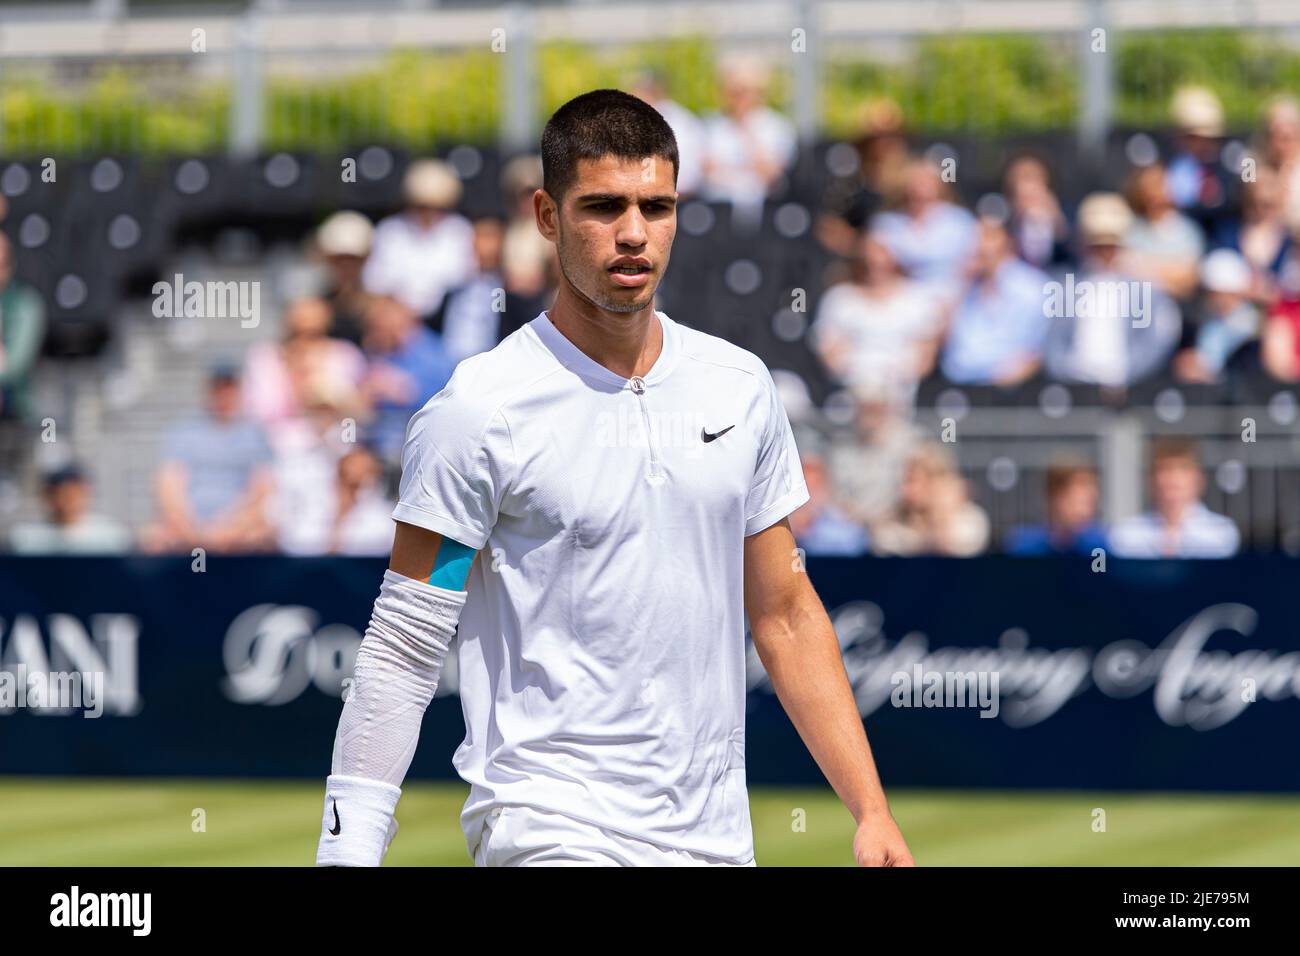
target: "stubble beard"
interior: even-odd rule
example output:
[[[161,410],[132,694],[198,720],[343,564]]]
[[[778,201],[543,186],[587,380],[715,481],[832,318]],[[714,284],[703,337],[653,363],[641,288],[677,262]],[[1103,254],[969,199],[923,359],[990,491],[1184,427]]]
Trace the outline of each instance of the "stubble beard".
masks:
[[[653,302],[657,284],[651,285],[646,291],[644,298],[629,300],[601,296],[584,288],[574,277],[581,274],[580,263],[574,262],[569,250],[562,241],[558,248],[559,253],[558,258],[561,272],[570,286],[579,296],[598,308],[610,312],[627,314],[641,311]]]

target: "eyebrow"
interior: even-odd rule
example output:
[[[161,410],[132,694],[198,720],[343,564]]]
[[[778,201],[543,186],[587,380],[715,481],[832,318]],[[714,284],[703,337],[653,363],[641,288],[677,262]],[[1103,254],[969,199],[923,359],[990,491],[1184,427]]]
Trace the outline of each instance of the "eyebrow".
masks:
[[[627,203],[630,197],[618,194],[583,194],[576,198],[577,203],[606,202]],[[660,195],[647,197],[640,202],[644,203],[676,203],[676,196],[669,194]]]

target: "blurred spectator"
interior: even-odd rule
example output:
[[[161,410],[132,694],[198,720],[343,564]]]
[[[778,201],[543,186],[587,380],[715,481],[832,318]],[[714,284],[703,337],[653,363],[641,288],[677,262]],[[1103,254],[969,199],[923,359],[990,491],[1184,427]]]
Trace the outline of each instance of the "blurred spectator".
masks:
[[[1132,224],[1131,212],[1122,197],[1112,193],[1097,193],[1086,198],[1079,208],[1078,231],[1085,248],[1081,274],[1076,282],[1071,275],[1059,290],[1062,299],[1048,331],[1045,364],[1049,376],[1060,381],[1117,386],[1128,385],[1143,380],[1164,367],[1179,341],[1182,320],[1175,302],[1148,282],[1137,280],[1123,267],[1122,246]]]
[[[769,81],[767,69],[761,62],[745,57],[731,59],[724,63],[721,72],[723,110],[705,120],[704,171],[703,196],[710,200],[732,202],[737,217],[755,219],[765,198],[775,190],[795,157],[797,142],[792,123],[764,104]]]
[[[382,465],[366,447],[354,447],[337,462],[338,473],[333,498],[335,505],[335,517],[328,544],[328,553],[355,556],[387,556],[391,551],[396,527],[391,514],[396,503],[384,494]]]
[[[1195,290],[1197,279],[1197,263],[1204,251],[1205,239],[1197,224],[1176,209],[1169,195],[1165,167],[1157,163],[1136,170],[1130,174],[1125,195],[1135,217],[1124,238],[1124,264],[1134,277],[1152,280],[1163,290],[1177,299],[1188,299]]]
[[[1046,524],[1016,528],[1009,534],[1006,547],[1008,553],[1019,556],[1058,555],[1090,555],[1095,548],[1106,548],[1106,537],[1098,520],[1099,485],[1096,470],[1083,461],[1063,460],[1050,465],[1046,475],[1047,519]]]
[[[1171,103],[1171,113],[1176,132],[1176,148],[1168,168],[1168,188],[1174,204],[1199,224],[1206,235],[1212,235],[1220,219],[1235,212],[1235,178],[1230,176],[1220,162],[1224,124],[1222,107],[1215,93],[1202,87],[1186,86],[1176,90]]]
[[[866,553],[869,539],[864,528],[852,520],[835,504],[827,467],[821,456],[815,453],[801,454],[804,475],[811,499],[791,515],[790,524],[798,546],[811,556],[857,556]]]
[[[890,250],[872,231],[860,233],[854,252],[851,281],[834,285],[822,295],[811,330],[811,342],[828,370],[843,383],[855,389],[879,384],[894,388],[900,400],[911,402],[916,383],[933,368],[940,325],[938,307],[932,296],[917,283],[903,277]]]
[[[877,99],[865,103],[862,110],[861,133],[855,144],[858,162],[853,177],[837,177],[828,189],[822,203],[824,211],[817,221],[817,237],[826,248],[843,258],[853,257],[858,236],[881,208],[885,197],[901,194],[909,158],[903,113],[898,104],[888,99]]]
[[[1040,369],[1049,320],[1044,313],[1044,295],[1049,276],[1015,256],[1006,227],[996,220],[987,217],[980,220],[978,242],[968,270],[970,278],[953,311],[941,363],[944,376],[955,383],[1006,386],[1026,381]]]
[[[1069,227],[1053,189],[1049,167],[1036,155],[1022,154],[1011,161],[1003,176],[1003,191],[1009,207],[1008,231],[1016,254],[1032,265],[1042,269],[1066,263],[1072,258],[1069,246]]]
[[[542,185],[542,164],[540,156],[529,154],[516,157],[507,163],[502,175],[502,189],[508,200],[509,217],[501,253],[504,285],[511,301],[518,300],[518,309],[530,319],[547,307],[559,271],[555,245],[543,238],[536,225],[532,196]],[[507,309],[513,315],[514,309]]]
[[[388,463],[399,460],[409,417],[447,384],[455,367],[438,336],[420,323],[414,311],[397,299],[382,296],[371,303],[365,317],[364,351],[370,364],[362,388],[375,413],[370,428],[371,440],[378,454]]]
[[[360,388],[366,372],[366,360],[360,349],[348,340],[328,336],[333,314],[324,299],[304,298],[290,303],[285,312],[283,339],[279,342],[262,341],[252,346],[246,356],[243,393],[244,407],[250,418],[264,426],[273,445],[278,445],[278,431],[302,415],[311,403],[326,395],[339,409],[341,415],[358,415],[361,411]]]
[[[856,410],[854,438],[834,442],[826,455],[839,505],[853,521],[869,528],[893,509],[896,504],[906,463],[918,441],[918,432],[911,424],[896,389],[881,381],[853,389]]]
[[[469,356],[487,350],[534,318],[547,307],[546,298],[534,291],[545,279],[534,271],[543,267],[537,263],[525,263],[522,269],[513,262],[506,264],[504,246],[506,235],[503,222],[493,217],[483,217],[474,221],[474,244],[477,267],[475,278],[448,293],[442,306],[429,322],[429,328],[440,335],[451,360],[456,363]],[[511,245],[511,255],[517,255],[517,245]]]
[[[375,229],[372,250],[363,270],[364,287],[372,293],[395,297],[421,317],[430,315],[438,308],[446,291],[468,279],[473,273],[473,233],[469,222],[454,211],[462,192],[461,182],[452,166],[440,160],[425,159],[413,162],[406,172],[403,186],[407,208],[401,213],[383,220]]]
[[[274,472],[274,491],[269,508],[280,551],[293,555],[323,554],[327,550],[335,513],[334,497],[339,461],[350,446],[344,432],[341,413],[325,395],[310,403],[289,427],[284,428],[275,449]]]
[[[383,468],[369,448],[354,443],[340,428],[339,410],[323,400],[302,419],[304,427],[297,432],[297,441],[277,454],[274,510],[281,551],[296,555],[338,554],[387,556],[391,549],[395,528],[391,515],[394,503],[385,493]]]
[[[1225,558],[1235,554],[1239,545],[1239,532],[1233,520],[1209,510],[1201,501],[1206,484],[1195,444],[1189,440],[1166,439],[1158,441],[1153,448],[1151,478],[1153,510],[1121,521],[1112,530],[1110,538],[1114,552],[1123,557],[1153,558],[1164,557]]]
[[[1269,314],[1262,337],[1261,360],[1264,369],[1274,378],[1282,382],[1293,383],[1300,381],[1300,297],[1288,297],[1279,302]]]
[[[686,199],[700,191],[703,177],[704,127],[695,114],[669,97],[664,76],[656,70],[646,70],[637,75],[631,86],[630,92],[654,107],[665,118],[672,130],[676,141],[679,157],[677,177],[677,190],[681,199]]]
[[[43,478],[43,493],[46,518],[41,521],[18,524],[10,531],[10,544],[13,551],[20,554],[117,554],[129,551],[133,544],[132,535],[126,527],[111,519],[88,511],[94,494],[89,478],[79,466],[71,464],[49,473]]]
[[[1208,383],[1217,381],[1236,350],[1259,334],[1260,318],[1257,308],[1248,298],[1252,279],[1250,267],[1236,251],[1220,249],[1213,252],[1202,262],[1200,272],[1204,294],[1194,323],[1189,323],[1184,330],[1184,346],[1174,358],[1174,375],[1183,382]]]
[[[914,556],[922,555],[971,556],[984,551],[988,544],[990,529],[988,517],[980,507],[969,500],[965,482],[958,472],[950,451],[941,444],[928,442],[915,449],[908,461],[904,474],[899,500],[892,514],[871,529],[874,550],[881,555]]]
[[[902,194],[894,204],[898,208],[875,217],[873,228],[892,252],[905,272],[943,297],[955,294],[962,272],[974,250],[977,240],[976,220],[971,213],[950,201],[949,183],[944,182],[939,168],[927,160],[915,159],[908,165]]]
[[[39,294],[32,288],[15,278],[12,249],[7,236],[0,232],[0,419],[27,420],[30,416],[30,373],[39,356],[46,327],[45,306]]]
[[[364,287],[362,276],[372,245],[374,229],[368,218],[358,212],[344,211],[329,216],[316,232],[316,246],[326,265],[328,276],[324,299],[331,309],[332,316],[329,334],[359,345],[362,335],[363,315],[372,295]]]
[[[189,550],[197,546],[216,552],[263,551],[274,546],[273,531],[264,512],[272,486],[270,467],[273,456],[262,427],[242,416],[239,373],[233,366],[216,366],[208,378],[206,411],[195,418],[173,427],[164,441],[156,483],[160,521],[144,534],[144,546],[151,551]]]
[[[1264,134],[1263,161],[1277,177],[1284,222],[1293,235],[1300,231],[1300,106],[1295,99],[1287,96],[1274,99],[1267,109]]]
[[[1277,280],[1289,259],[1293,241],[1284,219],[1281,184],[1277,174],[1267,167],[1260,167],[1253,182],[1246,183],[1243,188],[1240,218],[1233,217],[1220,220],[1213,237],[1215,247],[1234,250],[1242,255],[1252,270],[1251,295],[1259,301],[1269,302],[1275,297]]]

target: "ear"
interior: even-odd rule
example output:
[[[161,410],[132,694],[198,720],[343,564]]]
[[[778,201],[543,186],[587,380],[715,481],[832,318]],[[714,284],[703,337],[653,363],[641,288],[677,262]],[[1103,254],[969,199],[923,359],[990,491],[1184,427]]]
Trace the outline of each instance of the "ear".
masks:
[[[544,238],[554,243],[558,242],[558,206],[554,199],[543,189],[538,188],[533,195],[533,203],[537,227]]]

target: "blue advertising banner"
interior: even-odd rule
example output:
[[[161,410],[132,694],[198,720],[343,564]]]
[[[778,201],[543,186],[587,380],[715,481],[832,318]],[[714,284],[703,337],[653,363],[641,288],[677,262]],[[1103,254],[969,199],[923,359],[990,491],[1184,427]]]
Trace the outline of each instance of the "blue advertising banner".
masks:
[[[1263,555],[1224,561],[1111,561],[1100,571],[1091,559],[809,559],[807,569],[832,617],[881,773],[888,785],[1107,789],[1300,790],[1300,637],[1294,605],[1300,561]],[[342,695],[386,563],[383,559],[210,558],[202,572],[180,558],[0,558],[0,773],[302,776],[325,777]],[[751,783],[824,783],[786,716],[750,646],[747,766]],[[427,712],[411,777],[454,778],[450,758],[463,733],[453,662]]]

